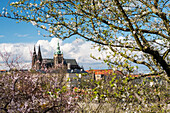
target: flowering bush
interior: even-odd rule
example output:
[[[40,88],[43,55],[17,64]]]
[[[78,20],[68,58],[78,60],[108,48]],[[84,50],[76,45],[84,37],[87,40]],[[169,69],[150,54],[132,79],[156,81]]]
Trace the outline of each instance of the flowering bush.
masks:
[[[19,72],[21,71],[16,72],[12,71],[14,72],[0,74],[0,99],[1,103],[0,104],[0,108],[2,112],[49,112],[47,111],[54,112],[63,112],[74,111],[75,109],[75,104],[73,100],[75,100],[69,94],[69,92],[64,85],[64,81],[62,80],[60,75],[52,74],[46,74],[27,72]]]

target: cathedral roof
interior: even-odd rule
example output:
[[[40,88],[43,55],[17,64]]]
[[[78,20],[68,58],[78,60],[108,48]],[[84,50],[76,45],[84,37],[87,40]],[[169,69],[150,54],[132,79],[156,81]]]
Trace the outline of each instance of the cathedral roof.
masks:
[[[64,63],[66,64],[70,63],[70,65],[78,65],[76,61],[76,59],[64,59]],[[55,61],[53,59],[49,59],[47,58],[42,60],[44,61],[42,62],[47,63],[53,63]]]
[[[46,63],[51,63],[55,61],[53,59],[45,58],[43,60],[44,63],[48,62]]]
[[[72,65],[78,65],[75,59],[64,59],[64,60],[67,64],[70,63]]]

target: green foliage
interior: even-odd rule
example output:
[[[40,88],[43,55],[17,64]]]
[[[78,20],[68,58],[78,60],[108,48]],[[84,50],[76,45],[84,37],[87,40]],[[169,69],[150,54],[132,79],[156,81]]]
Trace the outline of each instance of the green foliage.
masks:
[[[99,111],[102,112],[107,112],[112,109],[112,110],[124,112],[130,112],[128,111],[135,112],[160,112],[165,111],[163,112],[168,112],[168,107],[167,109],[168,101],[168,95],[169,84],[160,77],[155,77],[149,78],[151,77],[141,78],[134,78],[129,77],[121,78],[116,78],[116,76],[106,81],[105,80],[101,80],[97,81],[92,80],[93,82],[94,83],[90,82],[91,86],[95,86],[92,90],[92,94],[94,94],[90,97],[88,95],[89,100],[87,103],[87,100],[85,96],[82,100],[82,101],[86,100],[87,104],[92,102],[94,105],[98,103],[99,105],[103,106],[103,108],[101,107]],[[111,105],[108,109],[105,105]],[[87,83],[89,87],[89,83],[87,81]],[[89,109],[93,110],[90,108],[89,108]]]

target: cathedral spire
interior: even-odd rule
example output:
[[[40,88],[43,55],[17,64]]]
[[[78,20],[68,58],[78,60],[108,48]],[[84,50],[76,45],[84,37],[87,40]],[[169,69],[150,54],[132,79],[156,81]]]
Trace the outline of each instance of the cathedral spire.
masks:
[[[35,46],[34,44],[34,49],[32,57],[32,69],[33,69],[37,59],[36,51]]]
[[[57,49],[55,53],[53,54],[62,54],[62,52],[61,52],[59,43],[58,41],[57,48]]]
[[[42,57],[40,48],[40,44],[39,47],[38,52],[37,61],[38,59],[41,64],[42,62]]]
[[[64,68],[63,65],[64,61],[63,57],[63,53],[61,52],[59,42],[57,44],[57,49],[54,53],[54,68],[58,69],[59,68]]]
[[[36,51],[35,46],[34,44],[34,50],[33,55],[36,55]]]

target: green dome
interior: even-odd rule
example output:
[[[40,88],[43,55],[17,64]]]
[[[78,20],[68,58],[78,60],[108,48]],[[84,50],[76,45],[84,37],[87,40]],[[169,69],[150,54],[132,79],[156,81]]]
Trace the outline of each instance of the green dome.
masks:
[[[61,49],[60,51],[59,41],[58,44],[56,52],[53,53],[55,54],[62,54]]]

